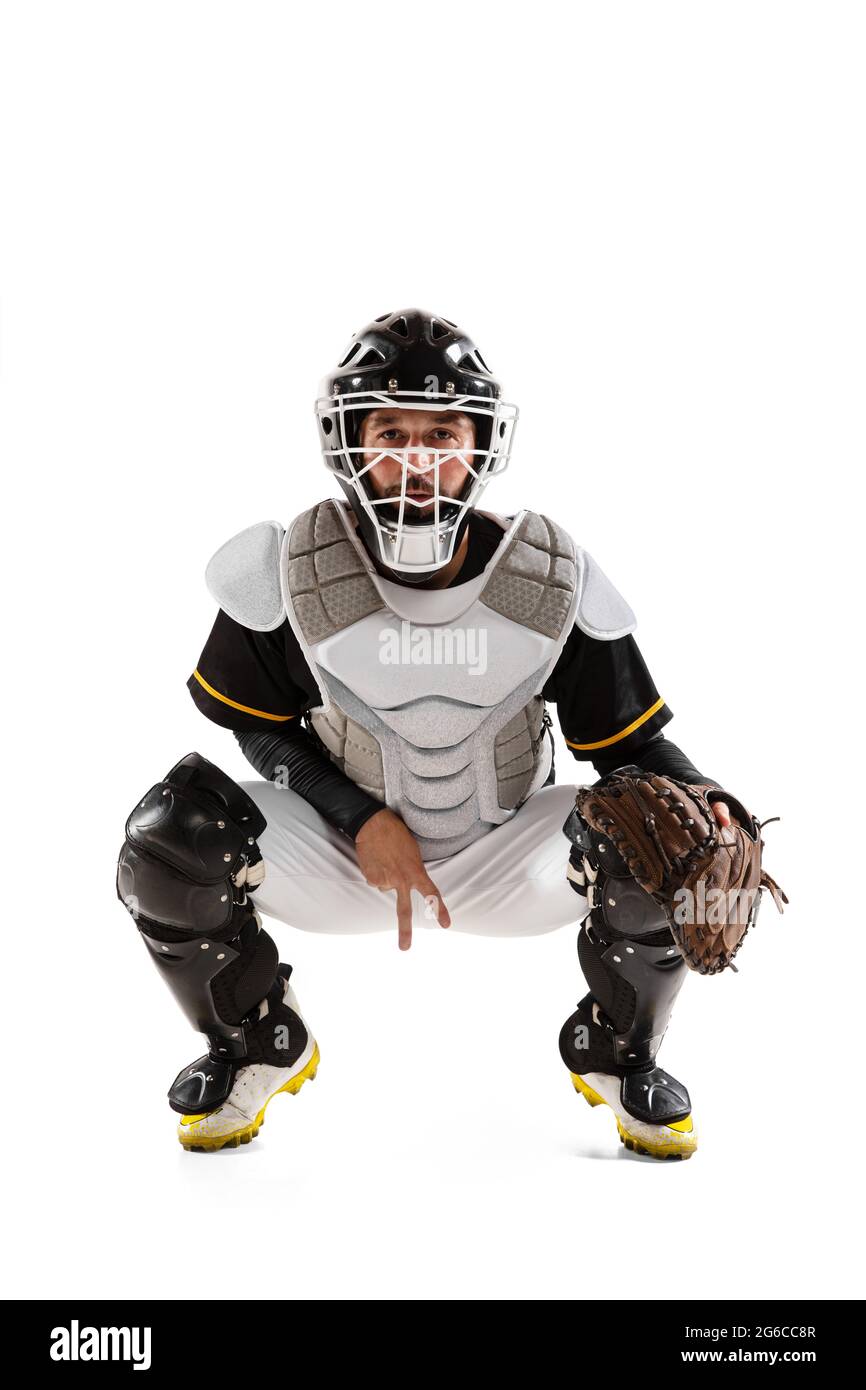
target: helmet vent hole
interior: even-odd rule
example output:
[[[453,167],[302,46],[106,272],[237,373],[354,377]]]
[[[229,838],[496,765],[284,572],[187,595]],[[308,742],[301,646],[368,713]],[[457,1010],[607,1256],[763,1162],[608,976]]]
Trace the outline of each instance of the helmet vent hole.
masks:
[[[489,373],[490,370],[485,361],[482,355],[477,348],[475,354],[478,361],[481,365],[485,372]]]
[[[447,321],[441,322],[435,318],[431,320],[431,337],[433,341],[437,341],[442,338],[448,336],[449,330],[445,325]]]
[[[390,325],[391,331],[401,337],[408,338],[409,334],[408,327],[405,317],[400,316]]]
[[[372,348],[368,348],[358,360],[352,365],[356,368],[362,368],[373,365],[379,364],[385,360],[384,354]]]
[[[475,356],[469,353],[463,355],[458,364],[459,370],[465,370],[478,371],[479,367]]]
[[[324,417],[321,422],[322,430],[325,435],[331,435],[333,428],[333,421],[328,417]]]
[[[373,322],[379,323],[384,322],[391,317],[390,311],[387,313],[377,317]]]
[[[344,368],[361,349],[361,343],[356,341],[352,343],[341,360],[338,365],[338,369]]]

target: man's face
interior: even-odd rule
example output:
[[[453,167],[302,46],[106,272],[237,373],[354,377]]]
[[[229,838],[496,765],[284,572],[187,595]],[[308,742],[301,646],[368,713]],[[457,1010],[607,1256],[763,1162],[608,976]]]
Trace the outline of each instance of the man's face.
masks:
[[[459,411],[409,410],[383,407],[370,413],[362,423],[360,442],[365,451],[362,457],[363,467],[371,464],[378,454],[390,450],[417,449],[408,457],[413,469],[428,469],[424,472],[409,471],[406,484],[406,496],[419,502],[434,495],[436,453],[469,451],[475,447],[475,428],[471,417]],[[403,466],[398,452],[398,457],[384,456],[365,473],[372,495],[381,498],[401,498]],[[470,471],[458,456],[439,461],[439,497],[459,498]],[[405,520],[432,519],[433,503],[429,501],[418,507],[406,508]],[[467,461],[473,463],[472,453],[466,453]]]

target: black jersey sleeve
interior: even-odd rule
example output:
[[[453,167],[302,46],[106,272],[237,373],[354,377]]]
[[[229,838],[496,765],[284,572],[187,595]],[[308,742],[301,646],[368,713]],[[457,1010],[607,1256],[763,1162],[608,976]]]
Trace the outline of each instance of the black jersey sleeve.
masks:
[[[660,731],[638,746],[634,746],[624,758],[615,745],[610,749],[595,753],[592,759],[594,767],[600,776],[605,776],[623,765],[624,761],[633,763],[645,771],[664,774],[686,783],[720,785],[713,779],[700,772],[684,752]]]
[[[590,761],[615,757],[618,766],[629,761],[633,752],[646,743],[672,719],[672,712],[658,692],[637,644],[631,635],[609,641],[589,637],[575,624],[543,689],[543,699],[556,704],[561,733],[576,759]]]
[[[244,755],[265,780],[278,781],[305,799],[333,826],[353,840],[366,821],[383,808],[383,804],[366,793],[332,762],[315,736],[297,721],[274,732],[235,731],[235,736]]]
[[[284,776],[287,784],[320,812],[334,827],[354,839],[364,822],[383,807],[336,767],[321,744],[301,722],[306,709],[320,702],[319,690],[288,622],[270,632],[260,633],[244,627],[220,610],[196,667],[186,684],[196,705],[207,718],[233,732],[248,760],[267,781]]]
[[[556,704],[562,734],[575,759],[591,762],[601,777],[628,763],[690,783],[718,783],[699,771],[687,755],[660,731],[674,715],[659,693],[633,636],[607,641],[591,638],[575,625],[543,690],[544,699]]]
[[[257,632],[243,626],[220,610],[195,669],[187,683],[192,698],[202,713],[215,723],[233,730],[275,730],[284,728],[316,700],[317,687],[287,623],[271,632]]]

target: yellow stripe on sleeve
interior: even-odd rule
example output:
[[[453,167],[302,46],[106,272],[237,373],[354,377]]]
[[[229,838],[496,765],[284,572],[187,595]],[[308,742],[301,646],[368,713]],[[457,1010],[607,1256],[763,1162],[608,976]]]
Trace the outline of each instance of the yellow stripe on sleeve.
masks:
[[[573,742],[566,738],[567,745],[575,750],[586,751],[595,750],[615,744],[625,738],[641,726],[664,706],[664,698],[659,698],[648,710],[619,732],[608,738],[594,742],[581,744]]]
[[[206,692],[219,701],[243,713],[277,722],[284,722],[298,716],[294,714],[281,715],[265,712],[239,703],[222,694],[211,686],[196,669],[193,673],[194,677]]]

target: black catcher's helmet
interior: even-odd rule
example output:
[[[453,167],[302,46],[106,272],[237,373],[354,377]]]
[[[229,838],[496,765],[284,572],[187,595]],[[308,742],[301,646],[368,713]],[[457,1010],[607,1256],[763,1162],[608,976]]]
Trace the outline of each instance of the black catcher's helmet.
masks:
[[[517,409],[501,401],[501,388],[471,338],[452,322],[416,308],[384,314],[354,335],[338,365],[322,382],[316,408],[325,465],[335,473],[357,516],[362,537],[372,554],[411,583],[424,582],[451,559],[490,474],[503,470],[508,461]],[[385,451],[361,447],[362,419],[373,410],[389,407],[399,411],[459,412],[471,418],[476,433],[473,448],[397,447]],[[378,497],[367,475],[386,456],[403,464],[400,497]],[[465,466],[465,479],[458,497],[439,491],[439,465],[456,457]],[[418,501],[406,496],[407,479],[422,473],[432,477],[432,500]]]

